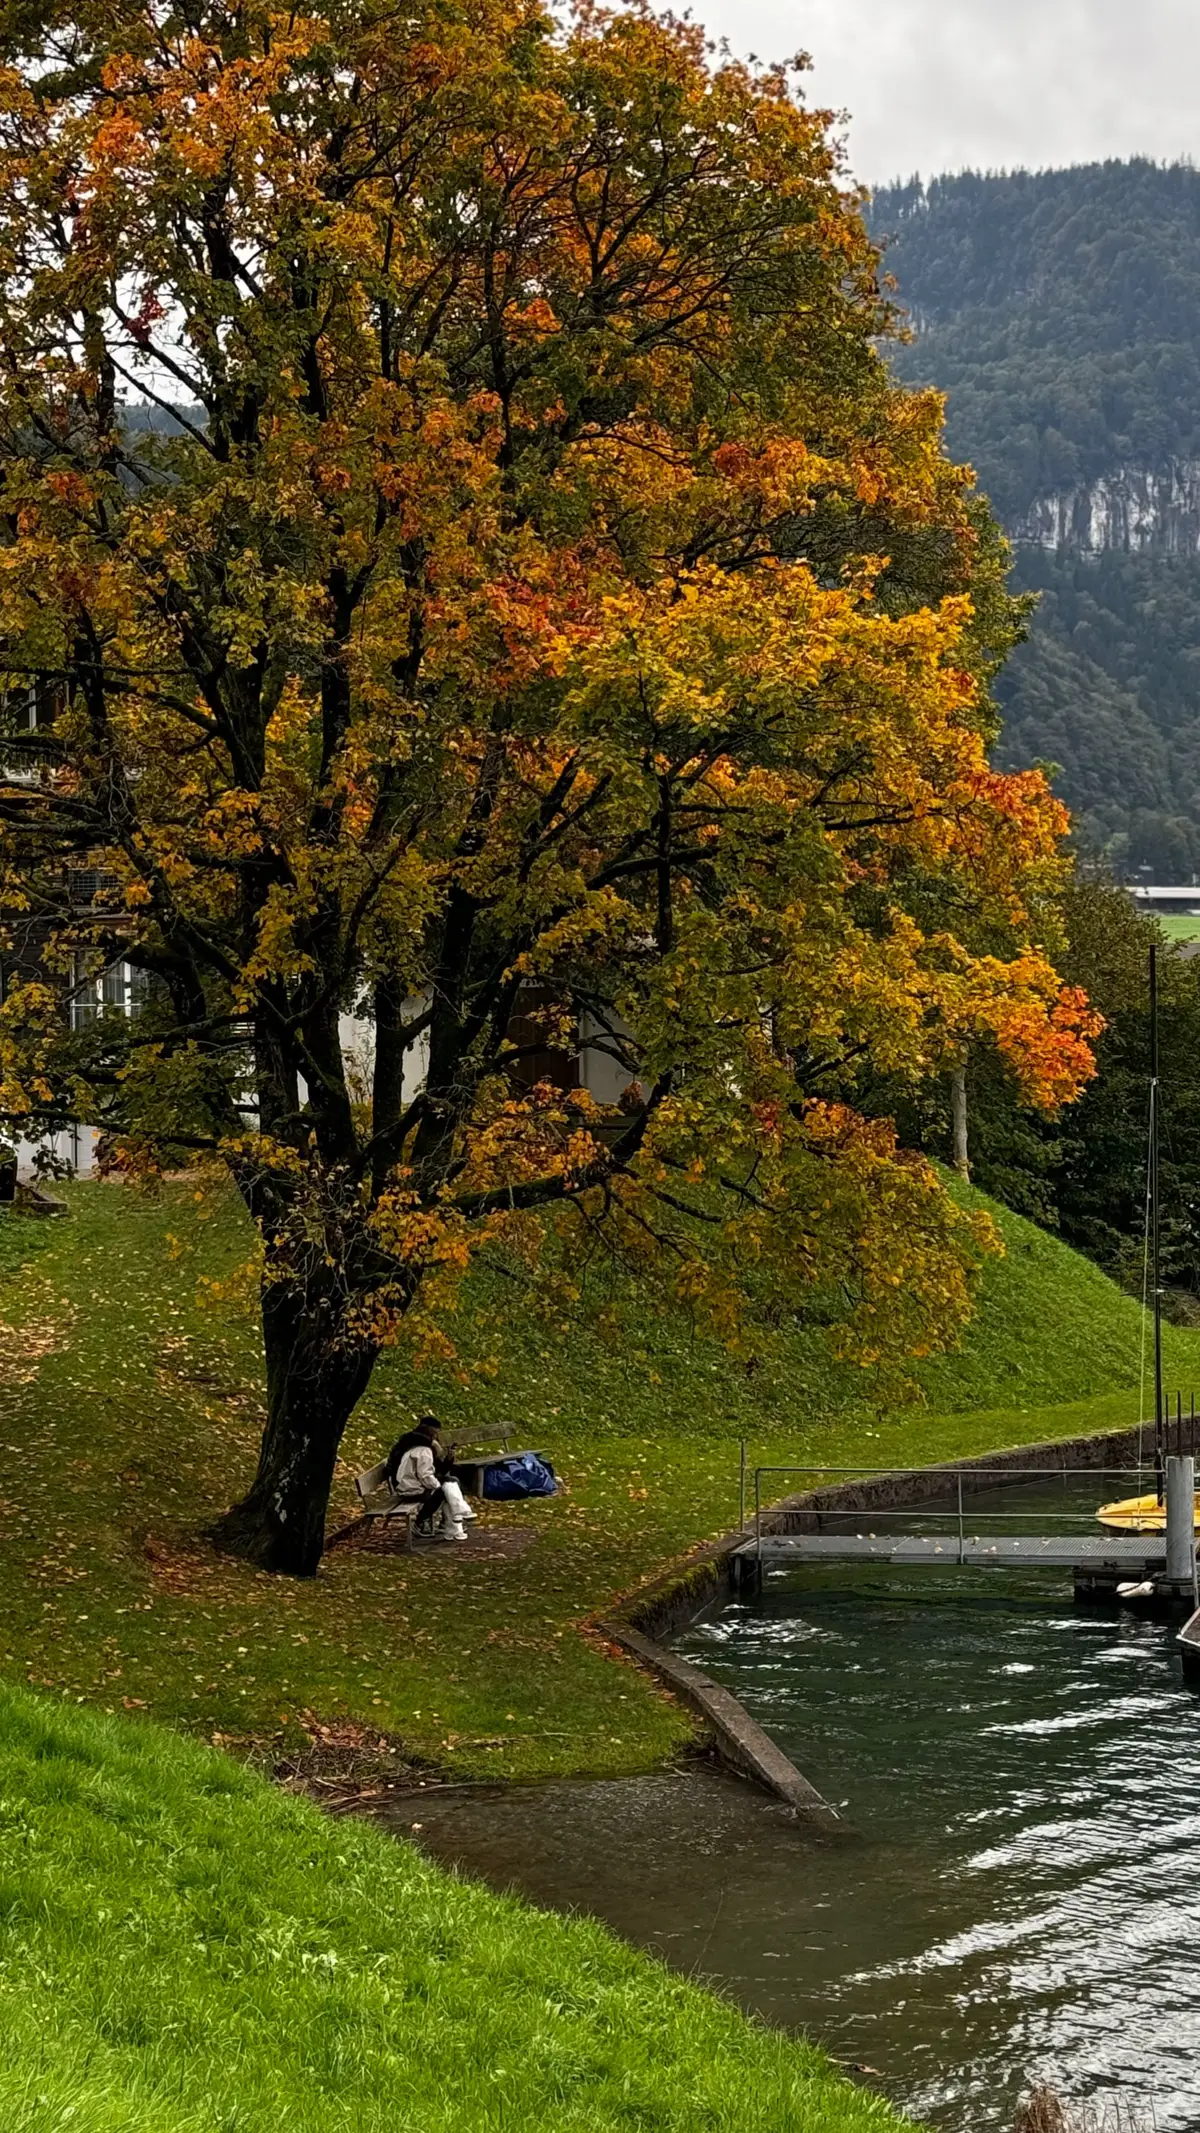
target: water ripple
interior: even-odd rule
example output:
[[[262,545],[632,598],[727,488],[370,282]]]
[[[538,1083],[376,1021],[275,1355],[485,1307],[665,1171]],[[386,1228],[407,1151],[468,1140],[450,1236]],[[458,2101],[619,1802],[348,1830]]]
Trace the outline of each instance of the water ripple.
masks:
[[[1072,1614],[1031,1589],[1006,1599],[992,1573],[969,1596],[889,1572],[886,1578],[773,1583],[763,1601],[682,1642],[737,1692],[818,1786],[847,1805],[860,1842],[826,1857],[776,1861],[769,1902],[757,1880],[759,1933],[769,1931],[774,1980],[755,2005],[827,2036],[838,2049],[884,2069],[889,2091],[909,2109],[957,2133],[1010,2125],[1018,2099],[1034,2079],[1053,2078],[1074,2096],[1153,2107],[1158,2133],[1200,2133],[1200,1747],[1200,1706],[1181,1688],[1170,1632],[1132,1617]],[[724,1973],[734,1977],[756,1930],[750,1909],[735,1907]]]

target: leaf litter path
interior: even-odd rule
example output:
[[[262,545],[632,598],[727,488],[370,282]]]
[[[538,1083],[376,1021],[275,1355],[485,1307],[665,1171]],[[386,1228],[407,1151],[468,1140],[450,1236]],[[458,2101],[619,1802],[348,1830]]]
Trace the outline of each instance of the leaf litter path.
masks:
[[[0,1319],[0,1394],[22,1390],[35,1381],[45,1360],[66,1347],[75,1314],[73,1308],[65,1299],[54,1296],[47,1283],[39,1281],[36,1312],[40,1314],[53,1307],[54,1315],[29,1315],[19,1325]]]

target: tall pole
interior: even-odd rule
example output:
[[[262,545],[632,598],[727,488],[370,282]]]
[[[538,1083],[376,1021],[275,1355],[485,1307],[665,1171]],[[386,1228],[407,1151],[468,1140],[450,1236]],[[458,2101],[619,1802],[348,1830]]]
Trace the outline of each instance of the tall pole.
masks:
[[[1155,1462],[1158,1502],[1163,1502],[1164,1470],[1164,1411],[1162,1365],[1159,1199],[1159,1141],[1160,1107],[1158,1027],[1158,985],[1157,946],[1151,946],[1149,953],[1150,1015],[1150,1057],[1151,1085],[1149,1151],[1150,1180],[1152,1281],[1154,1319],[1155,1439]]]
[[[1166,1578],[1175,1588],[1186,1587],[1189,1597],[1194,1584],[1196,1569],[1195,1523],[1195,1463],[1193,1457],[1176,1455],[1166,1460]]]
[[[956,1172],[965,1182],[970,1180],[967,1097],[965,1073],[965,1064],[961,1064],[953,1070],[951,1081],[953,1159]]]

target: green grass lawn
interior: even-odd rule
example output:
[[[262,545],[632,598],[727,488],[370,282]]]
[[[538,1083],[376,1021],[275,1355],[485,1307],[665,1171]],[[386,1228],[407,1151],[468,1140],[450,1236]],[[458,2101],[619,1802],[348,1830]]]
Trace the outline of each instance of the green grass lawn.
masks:
[[[1200,914],[1190,914],[1178,912],[1156,914],[1162,931],[1168,940],[1186,942],[1200,937]]]
[[[37,1689],[112,1712],[137,1711],[264,1756],[295,1748],[321,1724],[462,1775],[504,1777],[645,1769],[687,1744],[691,1721],[646,1676],[615,1659],[585,1627],[590,1616],[736,1519],[739,1436],[753,1461],[914,1464],[1135,1419],[1140,1311],[1092,1267],[1028,1224],[1001,1214],[1008,1255],[987,1267],[979,1315],[960,1351],[923,1367],[927,1406],[875,1412],[864,1374],[834,1362],[819,1334],[760,1323],[749,1355],[737,1360],[636,1298],[622,1328],[546,1325],[499,1273],[477,1279],[460,1313],[459,1349],[482,1368],[465,1387],[435,1369],[416,1373],[399,1349],[387,1356],[354,1423],[336,1488],[335,1517],[351,1515],[353,1471],[374,1462],[413,1412],[432,1405],[454,1420],[509,1418],[552,1455],[567,1487],[556,1500],[488,1510],[469,1547],[406,1556],[335,1547],[315,1583],[276,1581],[211,1554],[201,1531],[250,1477],[262,1415],[260,1354],[252,1309],[205,1299],[245,1254],[246,1239],[232,1201],[205,1219],[182,1184],[151,1201],[115,1184],[74,1187],[69,1219],[0,1219],[0,1668]],[[1169,1331],[1171,1380],[1190,1384],[1198,1336]]]
[[[851,2086],[819,2051],[759,2026],[586,1920],[561,1920],[454,1878],[361,1822],[330,1820],[213,1751],[157,1727],[68,1710],[0,1685],[0,2124],[8,2133],[517,2133],[899,2133],[902,2122],[884,2103]]]

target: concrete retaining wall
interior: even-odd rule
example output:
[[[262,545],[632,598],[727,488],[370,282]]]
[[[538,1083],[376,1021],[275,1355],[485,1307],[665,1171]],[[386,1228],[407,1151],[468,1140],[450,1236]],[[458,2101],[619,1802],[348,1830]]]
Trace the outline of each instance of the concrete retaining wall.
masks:
[[[701,1670],[627,1624],[605,1623],[596,1626],[653,1669],[707,1722],[719,1759],[729,1768],[772,1791],[796,1813],[831,1835],[845,1830],[838,1815],[729,1691],[716,1683]]]

